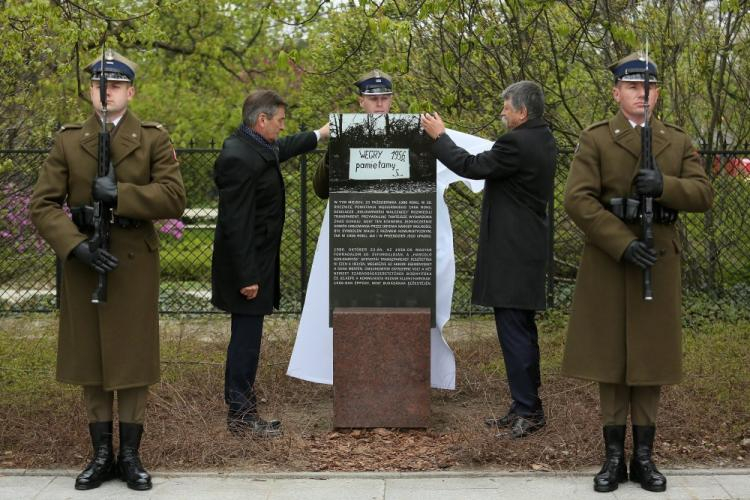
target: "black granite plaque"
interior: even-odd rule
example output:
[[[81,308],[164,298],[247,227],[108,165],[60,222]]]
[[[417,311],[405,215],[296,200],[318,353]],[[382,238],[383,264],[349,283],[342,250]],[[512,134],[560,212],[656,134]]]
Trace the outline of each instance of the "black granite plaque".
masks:
[[[362,114],[331,114],[330,173],[330,311],[338,307],[393,307],[430,308],[431,324],[435,325],[435,254],[436,160],[430,150],[431,140],[420,127],[419,115],[405,114],[374,115]]]

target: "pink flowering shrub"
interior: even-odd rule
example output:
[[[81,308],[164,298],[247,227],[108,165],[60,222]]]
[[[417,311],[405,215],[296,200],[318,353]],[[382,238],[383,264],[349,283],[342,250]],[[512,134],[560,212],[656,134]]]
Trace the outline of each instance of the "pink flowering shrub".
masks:
[[[18,188],[14,182],[7,182],[0,185],[0,239],[6,247],[14,248],[19,253],[30,251],[43,252],[46,248],[46,244],[34,227],[29,217],[29,207],[31,195],[30,189]],[[66,207],[66,213],[70,214]]]
[[[155,222],[155,226],[159,232],[170,235],[176,239],[181,239],[184,233],[185,225],[180,219],[162,219]]]
[[[7,248],[13,248],[19,253],[24,253],[28,251],[34,251],[40,253],[46,251],[46,244],[31,222],[29,214],[29,207],[31,196],[31,189],[19,189],[12,181],[0,184],[0,242]],[[156,220],[156,226],[160,232],[171,236],[177,239],[181,239],[184,233],[185,225],[180,219]],[[70,217],[70,212],[67,205],[63,205],[64,212]]]

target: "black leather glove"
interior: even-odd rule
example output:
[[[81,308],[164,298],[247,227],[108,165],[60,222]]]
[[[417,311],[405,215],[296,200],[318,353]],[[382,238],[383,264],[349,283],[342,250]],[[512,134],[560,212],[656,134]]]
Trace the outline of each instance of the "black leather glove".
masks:
[[[115,256],[103,249],[99,249],[93,252],[90,250],[88,241],[83,241],[74,248],[72,252],[77,259],[87,264],[99,273],[109,272],[114,270],[118,266],[119,262]]]
[[[628,246],[622,255],[622,259],[627,262],[631,263],[643,269],[649,268],[655,264],[657,260],[657,255],[655,250],[648,248],[645,243],[638,240],[633,240]]]
[[[117,201],[117,184],[114,167],[110,164],[107,175],[102,177],[97,177],[94,181],[92,191],[92,196],[95,201],[99,201],[111,206],[115,206]]]
[[[640,169],[634,181],[637,194],[647,196],[656,197],[661,196],[663,189],[663,177],[659,169],[655,168],[656,169]]]

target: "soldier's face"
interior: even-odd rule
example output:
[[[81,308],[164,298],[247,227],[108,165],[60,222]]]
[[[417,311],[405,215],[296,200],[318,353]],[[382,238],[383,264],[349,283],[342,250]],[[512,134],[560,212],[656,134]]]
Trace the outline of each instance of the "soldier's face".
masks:
[[[613,87],[613,96],[626,118],[638,124],[642,124],[644,121],[645,83],[641,81],[620,81]],[[649,90],[649,115],[651,114],[658,100],[659,94],[659,89],[655,83],[650,83]]]
[[[124,114],[130,101],[133,97],[135,93],[135,89],[129,82],[117,81],[108,81],[106,90],[107,100],[107,119],[110,121]],[[98,80],[93,80],[91,87],[91,98],[93,106],[99,114],[102,110],[102,106],[100,98],[100,85]]]
[[[365,95],[359,96],[359,104],[365,113],[376,114],[384,114],[389,113],[393,98],[392,93],[388,95]]]
[[[285,108],[280,106],[273,116],[269,116],[264,113],[261,113],[256,124],[255,130],[269,142],[273,142],[277,140],[281,131],[285,129]]]

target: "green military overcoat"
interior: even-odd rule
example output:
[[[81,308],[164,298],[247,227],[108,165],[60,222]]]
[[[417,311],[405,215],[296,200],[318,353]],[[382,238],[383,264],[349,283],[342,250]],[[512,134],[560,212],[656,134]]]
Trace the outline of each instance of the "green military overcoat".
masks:
[[[97,283],[97,272],[73,257],[72,250],[91,235],[80,231],[63,210],[63,202],[70,207],[92,204],[92,185],[97,172],[97,150],[100,122],[94,114],[83,124],[66,125],[57,135],[54,145],[41,171],[30,202],[31,219],[43,238],[50,244],[63,264],[57,364],[57,379],[62,382],[83,385],[100,385],[109,390],[149,385],[158,381],[160,372],[158,312],[159,270],[158,238],[152,220],[180,217],[185,207],[186,197],[177,159],[167,133],[158,123],[142,122],[131,112],[126,112],[112,133],[111,154],[117,177],[117,198],[116,215],[143,221],[139,227],[125,229],[113,224],[111,231],[111,251],[119,260],[119,266],[108,275],[107,304],[91,304],[91,297]]]
[[[637,197],[634,193],[633,181],[640,167],[641,137],[620,111],[613,119],[597,123],[582,132],[567,182],[564,204],[566,211],[584,234],[585,239],[568,328],[562,370],[564,375],[601,382],[634,385],[657,385],[677,383],[681,377],[682,346],[680,313],[681,301],[680,242],[674,224],[654,224],[655,248],[659,259],[652,269],[654,301],[643,301],[642,274],[641,268],[622,262],[622,256],[628,244],[640,236],[640,224],[627,224],[607,210],[611,197]],[[713,191],[690,139],[680,128],[651,119],[653,153],[664,180],[663,194],[654,200],[667,207],[681,211],[704,211],[711,207]]]

